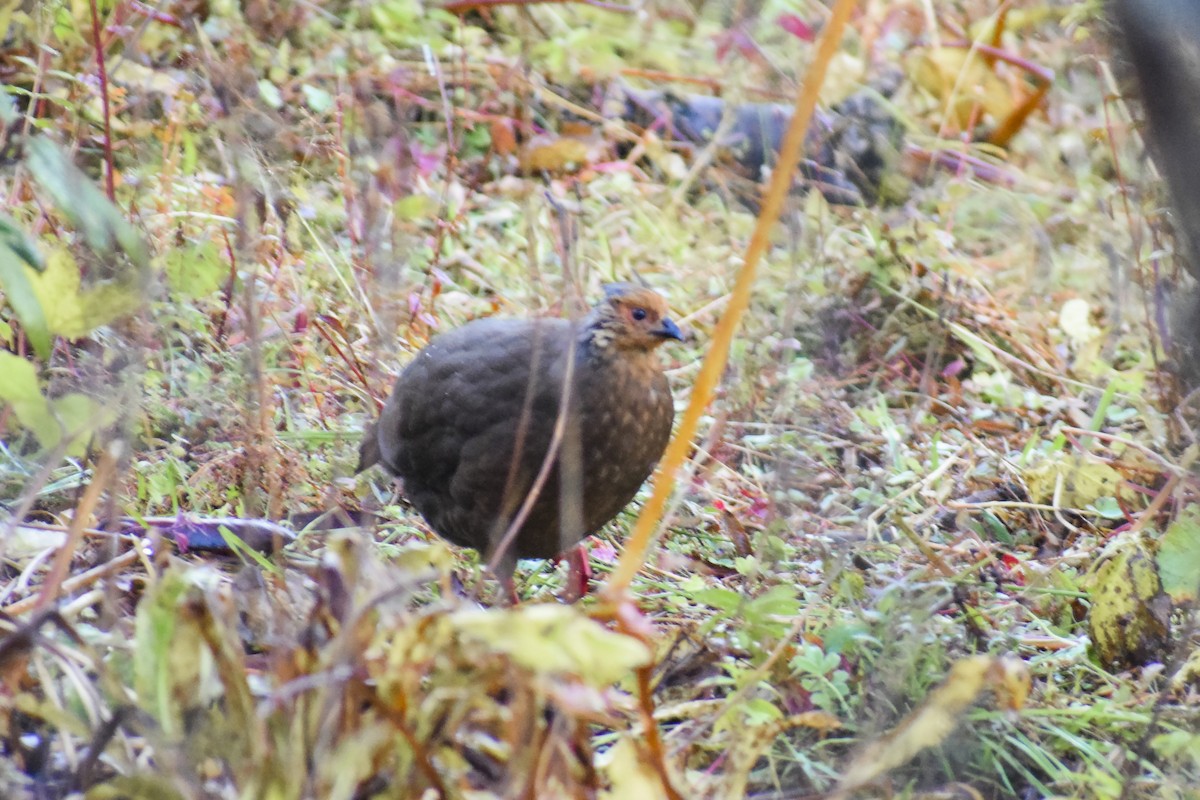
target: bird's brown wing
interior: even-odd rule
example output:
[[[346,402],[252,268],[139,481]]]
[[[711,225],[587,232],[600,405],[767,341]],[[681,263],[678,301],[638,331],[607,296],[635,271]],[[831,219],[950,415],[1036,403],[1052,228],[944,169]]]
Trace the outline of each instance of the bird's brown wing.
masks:
[[[452,542],[487,551],[493,539],[524,496],[546,451],[557,410],[563,350],[571,341],[568,324],[557,321],[520,322],[485,319],[439,337],[415,359],[402,374],[381,419],[379,440],[382,460],[404,479],[406,494],[439,533]],[[514,453],[516,439],[523,438],[520,455]],[[528,425],[522,426],[521,417],[528,407]]]

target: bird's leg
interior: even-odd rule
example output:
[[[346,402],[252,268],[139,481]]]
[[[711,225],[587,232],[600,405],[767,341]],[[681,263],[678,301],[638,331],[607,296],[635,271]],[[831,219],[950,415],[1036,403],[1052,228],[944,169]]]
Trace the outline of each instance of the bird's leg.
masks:
[[[505,552],[494,567],[494,572],[501,586],[503,598],[507,605],[514,606],[520,603],[515,587],[514,575],[516,566],[516,558]]]
[[[586,546],[581,542],[578,546],[567,551],[564,556],[568,564],[567,582],[564,597],[568,602],[574,602],[590,592],[590,580],[593,576]]]
[[[520,604],[520,599],[517,593],[513,577],[510,575],[500,579],[503,596],[508,606],[515,606]]]

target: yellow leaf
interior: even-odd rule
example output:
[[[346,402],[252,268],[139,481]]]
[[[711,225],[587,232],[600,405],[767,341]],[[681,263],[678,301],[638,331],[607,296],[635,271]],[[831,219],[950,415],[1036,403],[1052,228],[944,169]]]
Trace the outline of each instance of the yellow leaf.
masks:
[[[21,0],[8,0],[8,2],[0,2],[0,37],[7,36],[13,15],[21,3]]]
[[[944,47],[919,50],[909,61],[909,73],[913,81],[947,105],[947,118],[958,131],[966,129],[977,115],[976,109],[979,105],[994,120],[1005,119],[1015,106],[1016,102],[1008,85],[997,76],[987,62],[971,51],[963,48]]]
[[[753,769],[777,737],[784,732],[800,727],[809,728],[823,733],[842,728],[841,721],[824,711],[808,711],[764,724],[741,729],[731,739],[731,746],[727,753],[727,766],[723,771],[725,784],[723,797],[745,797]]]
[[[942,744],[955,728],[963,714],[986,688],[994,689],[1001,704],[1011,709],[1019,708],[1028,694],[1030,678],[1025,664],[1018,659],[975,655],[956,662],[946,680],[932,692],[922,705],[907,716],[897,727],[881,738],[861,749],[844,771],[835,796],[841,796],[854,789],[877,780],[888,772],[906,763],[922,750]]]
[[[1087,301],[1079,298],[1075,298],[1065,302],[1060,310],[1059,317],[1059,326],[1067,336],[1072,346],[1078,348],[1098,338],[1102,331],[1091,322],[1091,310]]]
[[[1179,669],[1171,679],[1171,687],[1178,692],[1200,683],[1200,649],[1195,649],[1189,655]]]
[[[222,262],[222,255],[215,243],[209,240],[204,240],[172,248],[163,255],[162,267],[171,291],[187,298],[200,298],[219,290],[227,278],[229,268]]]
[[[534,137],[522,150],[520,157],[521,168],[526,172],[533,173],[547,172],[558,173],[578,170],[595,160],[598,154],[593,152],[596,147],[595,143],[572,137],[552,138],[548,136]]]
[[[1169,637],[1170,599],[1162,590],[1153,542],[1139,533],[1126,533],[1114,538],[1101,553],[1088,578],[1092,606],[1088,618],[1089,633],[1098,655],[1106,666],[1138,665],[1160,660],[1165,656]]]
[[[630,671],[649,662],[651,654],[645,644],[634,638],[608,630],[573,607],[554,604],[533,604],[510,609],[482,609],[455,615],[455,623],[463,634],[508,655],[518,664],[537,673],[569,673],[597,686],[612,683],[628,675]]]
[[[112,424],[117,418],[118,410],[111,406],[102,406],[96,399],[80,393],[70,393],[51,401],[50,408],[58,426],[58,432],[69,440],[67,454],[75,456],[82,456],[91,437],[94,433]],[[59,444],[59,437],[55,436],[54,444]],[[52,443],[42,442],[48,447]]]
[[[1075,509],[1084,508],[1101,498],[1117,496],[1122,480],[1121,474],[1100,458],[1089,455],[1074,457],[1062,455],[1055,458],[1048,458],[1027,469],[1023,476],[1028,487],[1031,501],[1040,504],[1049,504],[1055,502],[1056,494],[1059,507]]]
[[[427,542],[413,541],[401,547],[391,559],[393,563],[410,573],[424,573],[432,569],[440,575],[448,574],[452,569],[455,562],[455,554],[446,543],[439,539]]]
[[[610,785],[608,790],[601,793],[603,800],[659,800],[666,797],[662,781],[658,773],[648,761],[642,757],[634,740],[627,736],[622,736],[604,755],[597,759],[598,765],[608,774]]]
[[[97,328],[129,314],[140,306],[140,297],[136,288],[103,281],[92,287],[82,288],[79,267],[67,251],[59,249],[47,256],[45,268],[41,273],[27,268],[29,281],[46,317],[48,329],[53,333],[71,339],[81,338]]]
[[[46,400],[42,394],[34,365],[17,355],[0,351],[0,402],[9,405],[22,426],[31,430],[42,444],[57,438],[57,431]]]
[[[436,211],[436,206],[432,198],[423,194],[412,194],[399,199],[393,204],[393,211],[397,219],[405,221],[415,221],[427,218]]]

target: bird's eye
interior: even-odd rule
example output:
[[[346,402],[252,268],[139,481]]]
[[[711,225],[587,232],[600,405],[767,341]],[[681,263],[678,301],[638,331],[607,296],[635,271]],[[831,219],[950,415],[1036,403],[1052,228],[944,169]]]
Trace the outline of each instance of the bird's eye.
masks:
[[[641,321],[645,319],[647,315],[647,313],[645,309],[638,307],[632,309],[631,314],[632,318],[637,321]]]

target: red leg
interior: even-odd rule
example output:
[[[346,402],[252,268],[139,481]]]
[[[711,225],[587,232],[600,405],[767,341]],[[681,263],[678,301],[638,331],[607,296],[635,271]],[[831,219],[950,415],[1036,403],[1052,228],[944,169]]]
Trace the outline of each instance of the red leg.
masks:
[[[577,547],[567,551],[565,558],[569,564],[565,597],[570,602],[574,602],[590,592],[590,580],[593,576],[586,546],[581,542]]]
[[[507,605],[512,606],[516,606],[520,604],[520,599],[515,587],[515,584],[512,577],[510,576],[501,580],[502,591],[507,600]]]

